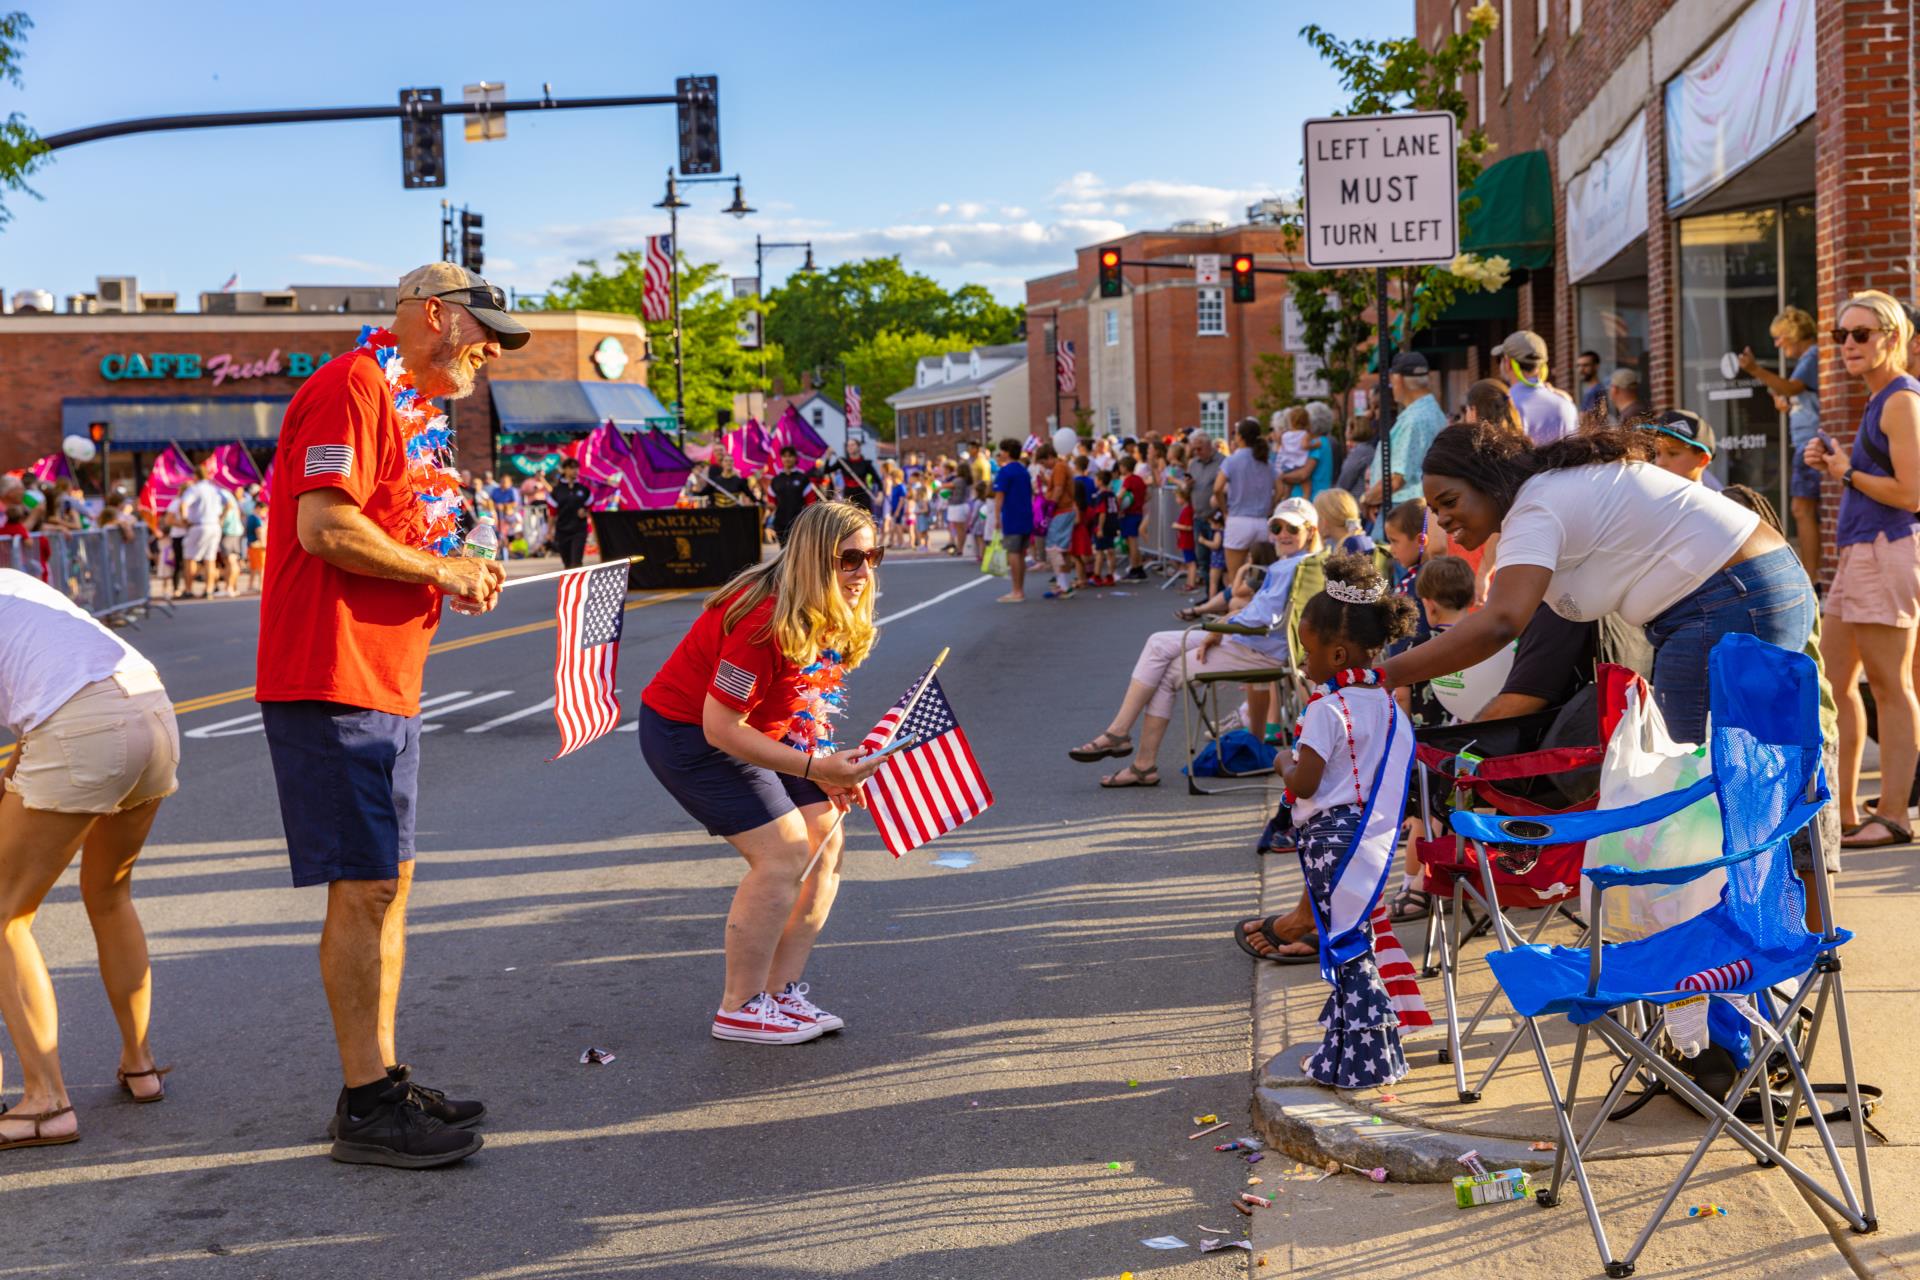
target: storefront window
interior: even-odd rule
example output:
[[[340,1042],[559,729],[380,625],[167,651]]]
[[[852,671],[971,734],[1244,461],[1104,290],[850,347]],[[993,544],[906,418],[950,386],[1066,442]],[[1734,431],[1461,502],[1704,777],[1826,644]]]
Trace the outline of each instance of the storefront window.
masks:
[[[1616,369],[1632,368],[1640,372],[1643,399],[1649,397],[1652,384],[1648,362],[1648,285],[1644,277],[1582,285],[1577,290],[1579,350],[1592,350],[1600,356],[1600,377],[1604,387]]]

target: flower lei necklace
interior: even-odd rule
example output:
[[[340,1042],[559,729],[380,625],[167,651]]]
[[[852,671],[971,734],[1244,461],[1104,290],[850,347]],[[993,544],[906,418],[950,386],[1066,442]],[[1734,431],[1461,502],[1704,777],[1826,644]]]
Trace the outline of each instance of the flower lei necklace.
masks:
[[[421,519],[412,544],[418,549],[442,557],[458,553],[464,539],[459,525],[462,503],[458,471],[454,468],[453,435],[447,416],[419,393],[398,352],[396,337],[385,327],[363,326],[356,343],[376,360],[390,389],[394,411],[401,424],[405,441],[407,480]]]
[[[797,672],[798,692],[804,706],[791,717],[784,741],[795,749],[812,754],[830,754],[837,748],[832,738],[832,718],[845,710],[846,696],[842,686],[847,670],[841,653],[831,649],[822,649],[817,660]]]
[[[1350,668],[1339,672],[1310,695],[1308,705],[1330,695],[1339,706],[1346,735],[1357,805],[1365,808],[1365,795],[1360,776],[1352,715],[1341,690],[1351,687],[1385,688],[1384,671],[1378,667],[1365,669]],[[1303,732],[1305,718],[1304,709],[1302,715],[1295,723],[1294,738],[1296,743]],[[1299,800],[1288,787],[1283,792],[1283,800],[1289,807]]]

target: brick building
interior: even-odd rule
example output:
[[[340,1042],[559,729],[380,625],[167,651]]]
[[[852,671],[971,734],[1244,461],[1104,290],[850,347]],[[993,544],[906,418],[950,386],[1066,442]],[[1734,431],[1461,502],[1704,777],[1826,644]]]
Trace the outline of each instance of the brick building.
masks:
[[[1099,297],[1097,245],[1078,249],[1074,268],[1026,282],[1029,414],[1035,431],[1056,426],[1056,341],[1071,341],[1075,355],[1076,391],[1058,398],[1058,418],[1072,426],[1079,408],[1090,413],[1093,432],[1126,436],[1164,436],[1202,425],[1222,437],[1233,420],[1251,413],[1261,394],[1254,378],[1257,356],[1284,351],[1281,333],[1285,276],[1257,275],[1254,302],[1232,303],[1226,263],[1237,253],[1252,253],[1257,266],[1305,266],[1287,255],[1279,226],[1253,224],[1133,233],[1117,241],[1124,261],[1174,264],[1166,268],[1124,267],[1122,297]],[[1220,283],[1196,284],[1195,256],[1221,255]]]
[[[1837,301],[1860,288],[1879,288],[1911,303],[1916,287],[1915,51],[1920,49],[1920,7],[1903,0],[1495,0],[1502,21],[1486,52],[1484,71],[1463,85],[1474,121],[1483,123],[1503,160],[1535,153],[1550,173],[1554,255],[1512,290],[1516,323],[1539,331],[1550,343],[1555,380],[1570,388],[1576,354],[1589,348],[1602,356],[1602,374],[1622,364],[1640,368],[1652,403],[1688,407],[1712,421],[1723,445],[1714,470],[1766,492],[1784,514],[1788,443],[1784,421],[1763,389],[1727,361],[1746,347],[1771,360],[1768,324],[1781,307],[1795,304],[1813,314],[1822,335],[1834,324]],[[1822,338],[1822,426],[1844,442],[1860,416],[1865,397]],[[1459,28],[1469,3],[1416,0],[1416,34],[1431,45]],[[1484,350],[1464,352],[1471,374],[1485,370]]]
[[[986,444],[1005,438],[1026,439],[1031,427],[1028,347],[1016,343],[978,347],[971,350],[921,358],[916,365],[914,385],[886,397],[895,414],[895,440],[898,450],[934,456],[953,454],[961,443]]]
[[[261,465],[270,457],[286,405],[301,381],[326,360],[350,348],[362,324],[388,322],[391,313],[209,313],[55,314],[18,311],[0,318],[0,470],[17,469],[58,448],[63,435],[86,434],[90,422],[111,425],[113,477],[136,482],[148,460],[172,441],[190,452],[237,440],[249,445]],[[645,336],[640,322],[633,316],[590,312],[518,312],[534,337],[520,350],[505,352],[483,372],[473,395],[453,404],[461,466],[479,471],[492,468],[501,452],[550,446],[611,419],[632,430],[646,424],[671,426],[671,415],[646,388]]]

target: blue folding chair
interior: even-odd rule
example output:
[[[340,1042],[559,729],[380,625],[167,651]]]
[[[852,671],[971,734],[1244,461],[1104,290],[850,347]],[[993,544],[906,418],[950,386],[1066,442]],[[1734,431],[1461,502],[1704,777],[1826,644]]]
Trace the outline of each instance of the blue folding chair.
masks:
[[[1640,871],[1615,865],[1586,870],[1593,891],[1588,947],[1514,945],[1504,930],[1496,933],[1501,950],[1488,956],[1496,979],[1526,1025],[1561,1134],[1549,1188],[1535,1197],[1544,1208],[1556,1204],[1569,1166],[1608,1276],[1632,1276],[1635,1262],[1715,1140],[1726,1131],[1764,1167],[1775,1164],[1861,1234],[1877,1229],[1860,1090],[1856,1075],[1838,952],[1853,935],[1834,926],[1830,884],[1815,824],[1812,861],[1819,933],[1804,927],[1805,892],[1793,869],[1789,841],[1830,798],[1823,774],[1816,671],[1810,659],[1744,635],[1729,635],[1717,642],[1709,663],[1713,774],[1685,790],[1624,808],[1533,818],[1459,812],[1451,820],[1456,833],[1485,846],[1532,846],[1584,840],[1661,821],[1710,793],[1719,796],[1724,842],[1722,856],[1682,867]],[[1633,1245],[1617,1259],[1610,1248],[1583,1162],[1631,1081],[1650,1074],[1707,1118],[1706,1131]],[[1707,1093],[1658,1049],[1669,1005],[1698,996],[1682,982],[1716,970],[1713,1001],[1740,994],[1751,998],[1761,1039],[1724,1101]],[[1605,892],[1630,885],[1684,883],[1715,869],[1725,869],[1727,884],[1717,905],[1670,928],[1634,941],[1608,945],[1602,936]],[[1841,1051],[1859,1192],[1819,1106],[1806,1071],[1830,1006]],[[1575,1135],[1573,1112],[1590,1034],[1627,1062],[1583,1135]],[[1793,1082],[1783,1118],[1763,1104],[1761,1132],[1741,1120],[1732,1109],[1780,1056]],[[1565,1097],[1561,1097],[1536,1019],[1562,1013],[1578,1029]],[[1787,1155],[1802,1102],[1833,1171],[1836,1189],[1829,1189]],[[1636,1034],[1616,1012],[1641,1001],[1653,1014],[1644,1033]],[[1811,998],[1815,1005],[1804,1046],[1796,1045],[1795,1024]]]

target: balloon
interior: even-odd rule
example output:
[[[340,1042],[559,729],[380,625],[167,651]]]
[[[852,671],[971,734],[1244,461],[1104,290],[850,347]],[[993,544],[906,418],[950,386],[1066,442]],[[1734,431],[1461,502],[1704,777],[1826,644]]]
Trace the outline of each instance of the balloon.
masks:
[[[1055,431],[1052,442],[1057,453],[1063,457],[1071,457],[1079,438],[1073,429],[1062,426]]]
[[[1503,648],[1492,657],[1462,671],[1434,678],[1430,683],[1431,689],[1444,708],[1458,720],[1467,721],[1476,717],[1504,686],[1512,665],[1517,642]]]
[[[72,461],[78,464],[84,464],[92,461],[96,455],[96,447],[89,438],[79,435],[67,435],[63,442],[63,452]]]

